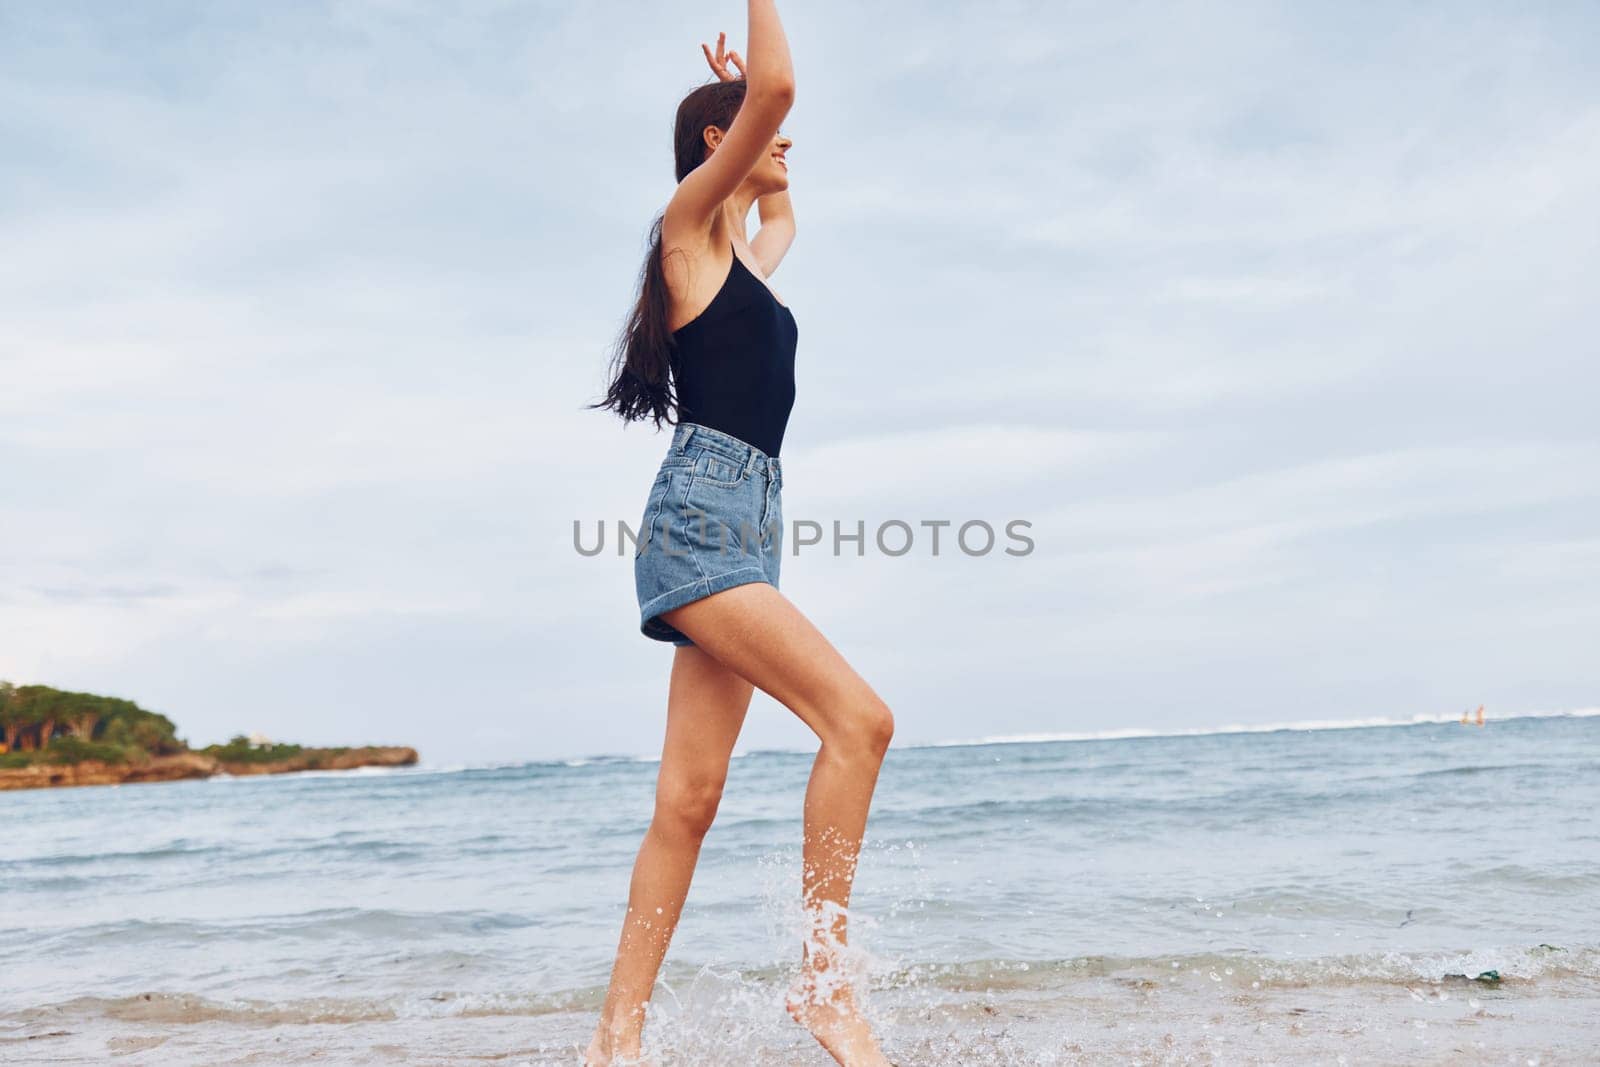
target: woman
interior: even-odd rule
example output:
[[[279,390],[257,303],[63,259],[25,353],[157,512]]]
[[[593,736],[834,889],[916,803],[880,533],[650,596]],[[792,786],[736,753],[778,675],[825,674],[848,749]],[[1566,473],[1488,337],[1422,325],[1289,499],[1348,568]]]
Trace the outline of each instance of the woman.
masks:
[[[792,143],[778,129],[794,100],[795,82],[785,38],[773,0],[749,0],[749,56],[702,47],[719,80],[695,89],[678,106],[675,133],[677,188],[655,225],[636,306],[624,332],[604,406],[629,419],[677,420],[673,438],[650,492],[635,549],[635,574],[644,635],[676,645],[669,686],[666,730],[652,820],[633,869],[628,908],[600,1021],[584,1061],[593,1067],[639,1056],[645,1010],[690,884],[702,841],[718,808],[731,754],[756,685],[801,717],[821,741],[804,800],[803,900],[810,925],[787,1009],[841,1065],[869,1067],[887,1063],[841,969],[851,887],[873,790],[894,727],[890,709],[807,618],[778,590],[782,478],[778,454],[794,395],[795,318],[768,282],[794,238],[785,154]],[[760,204],[761,229],[747,240],[745,222],[752,204]]]

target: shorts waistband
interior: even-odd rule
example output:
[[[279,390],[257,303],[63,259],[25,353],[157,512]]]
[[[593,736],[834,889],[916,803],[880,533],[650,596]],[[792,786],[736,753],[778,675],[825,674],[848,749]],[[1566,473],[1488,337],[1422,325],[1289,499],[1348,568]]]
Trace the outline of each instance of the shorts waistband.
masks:
[[[673,451],[681,453],[687,450],[691,444],[708,448],[721,454],[751,471],[762,473],[782,485],[782,468],[779,458],[768,456],[758,448],[731,435],[697,423],[681,422],[676,426],[671,447]]]

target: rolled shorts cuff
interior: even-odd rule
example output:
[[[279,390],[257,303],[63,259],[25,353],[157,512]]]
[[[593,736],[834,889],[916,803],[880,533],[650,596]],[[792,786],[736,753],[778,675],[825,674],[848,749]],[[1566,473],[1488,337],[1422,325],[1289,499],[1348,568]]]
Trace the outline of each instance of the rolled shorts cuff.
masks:
[[[693,644],[692,640],[675,628],[658,618],[661,614],[723,590],[756,582],[772,583],[761,566],[749,565],[716,575],[706,576],[661,594],[641,606],[641,632],[646,636],[683,646]]]

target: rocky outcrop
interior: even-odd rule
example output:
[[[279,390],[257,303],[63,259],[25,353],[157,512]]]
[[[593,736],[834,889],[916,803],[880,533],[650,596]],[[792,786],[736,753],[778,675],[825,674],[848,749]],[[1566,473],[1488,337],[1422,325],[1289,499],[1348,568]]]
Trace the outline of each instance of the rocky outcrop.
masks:
[[[418,761],[418,753],[411,747],[383,747],[370,746],[350,749],[307,749],[287,759],[268,762],[223,761],[218,764],[221,771],[234,775],[271,774],[310,770],[344,770],[370,766],[389,767],[415,765]]]
[[[344,770],[367,766],[404,766],[417,764],[419,754],[411,747],[363,747],[343,749],[307,749],[288,759],[269,762],[223,761],[198,753],[156,756],[140,763],[115,764],[94,760],[62,765],[35,765],[22,768],[0,769],[0,791],[61,786],[102,785],[207,778],[220,773],[236,775],[274,774],[308,770]]]

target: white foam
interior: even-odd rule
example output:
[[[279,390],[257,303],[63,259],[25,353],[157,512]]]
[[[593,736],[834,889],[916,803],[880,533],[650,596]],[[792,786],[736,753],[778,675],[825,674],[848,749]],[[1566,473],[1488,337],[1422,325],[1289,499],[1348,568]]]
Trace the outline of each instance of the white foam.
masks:
[[[1407,718],[1376,717],[1340,720],[1305,720],[1252,724],[1240,724],[1187,728],[1122,728],[1109,730],[1076,732],[1042,732],[982,737],[975,739],[939,741],[902,746],[909,748],[924,748],[1105,740],[1154,737],[1176,737],[1287,731],[1309,731],[1408,726],[1457,723],[1461,720],[1458,713],[1420,714]],[[1511,719],[1581,717],[1600,716],[1600,707],[1554,711],[1535,710],[1486,714],[1486,723]]]

